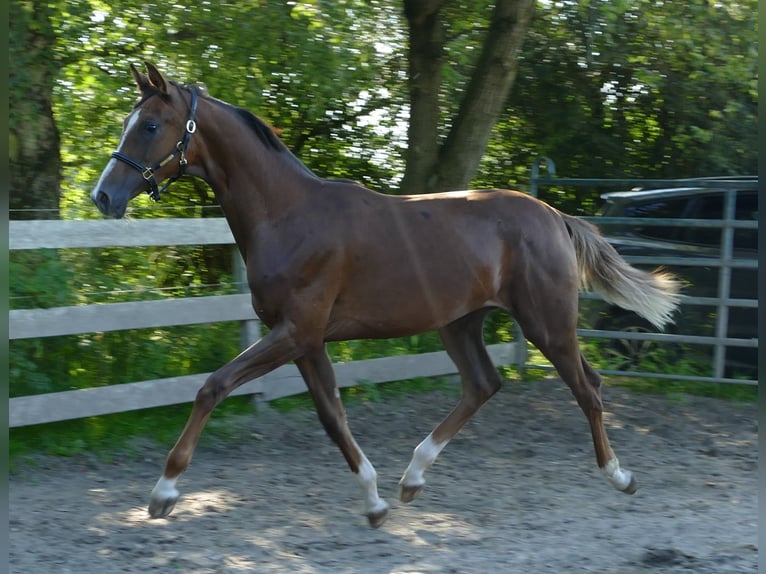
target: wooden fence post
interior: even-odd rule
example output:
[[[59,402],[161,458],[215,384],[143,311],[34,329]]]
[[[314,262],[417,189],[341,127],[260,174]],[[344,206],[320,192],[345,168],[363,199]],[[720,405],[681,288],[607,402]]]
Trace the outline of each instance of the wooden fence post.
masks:
[[[246,271],[246,266],[238,248],[234,245],[233,252],[233,274],[238,293],[250,293],[249,289]],[[246,320],[241,322],[240,335],[240,346],[241,350],[246,349],[261,337],[261,325],[259,320],[255,319],[251,320]]]

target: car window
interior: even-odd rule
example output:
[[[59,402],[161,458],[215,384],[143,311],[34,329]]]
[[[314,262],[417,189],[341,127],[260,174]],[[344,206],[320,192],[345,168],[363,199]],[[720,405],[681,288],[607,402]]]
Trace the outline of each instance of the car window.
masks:
[[[688,200],[687,198],[668,198],[664,199],[657,199],[641,202],[626,206],[624,215],[627,217],[676,218],[685,217]],[[636,224],[635,233],[650,238],[665,240],[673,240],[677,238],[680,231],[677,227],[652,226]]]
[[[721,219],[723,215],[724,198],[723,193],[717,193],[713,194],[704,194],[691,198],[691,204],[687,217],[695,219]],[[689,227],[684,231],[684,241],[694,244],[709,246],[720,246],[721,236],[721,229],[717,228],[711,228]]]
[[[736,210],[735,219],[740,220],[753,221],[758,219],[758,194],[754,191],[743,191],[738,194],[736,202]],[[734,250],[742,250],[757,251],[758,233],[758,229],[736,229],[734,233]]]
[[[738,193],[736,203],[736,213],[735,218],[738,220],[758,220],[758,194],[754,191],[743,191]]]
[[[657,199],[650,201],[646,201],[626,206],[625,209],[625,215],[629,217],[681,217],[687,204],[687,199],[683,198],[672,198],[668,199]]]
[[[698,219],[722,219],[724,207],[724,193],[715,193],[713,194],[703,194],[693,198],[690,202],[686,217]],[[721,242],[721,229],[690,227],[684,230],[682,240],[693,244],[706,246],[719,247]],[[735,219],[740,220],[752,220],[757,218],[758,209],[757,202],[757,193],[752,191],[740,191],[737,196],[735,207]],[[734,231],[734,250],[740,249],[757,250],[757,230],[747,230],[739,229]]]

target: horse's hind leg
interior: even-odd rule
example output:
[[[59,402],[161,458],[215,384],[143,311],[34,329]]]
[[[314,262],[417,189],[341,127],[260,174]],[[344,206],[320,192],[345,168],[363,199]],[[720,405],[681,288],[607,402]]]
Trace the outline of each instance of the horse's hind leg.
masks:
[[[597,463],[610,483],[617,489],[629,494],[635,493],[637,489],[637,484],[632,472],[621,469],[618,460],[610,446],[603,423],[600,392],[601,382],[601,376],[592,368],[580,351],[580,360],[589,386],[598,396],[599,409],[590,414],[586,411],[597,455]]]
[[[497,392],[503,383],[484,346],[482,328],[487,311],[481,310],[464,317],[442,328],[439,333],[447,352],[456,365],[461,376],[462,396],[456,406],[438,426],[415,448],[412,459],[400,481],[400,499],[404,502],[410,502],[421,492],[425,482],[424,473],[433,463],[441,451],[451,439],[487,400]]]
[[[574,313],[569,310],[557,309],[552,306],[543,310],[538,307],[538,315],[532,317],[523,311],[516,315],[526,337],[552,362],[563,381],[568,385],[589,423],[595,450],[597,464],[611,484],[617,489],[632,495],[637,489],[636,482],[631,472],[621,469],[619,462],[610,445],[603,422],[603,406],[601,396],[601,377],[588,363],[579,349],[575,328],[576,308]]]
[[[336,384],[333,368],[325,347],[307,353],[295,361],[313,398],[320,421],[331,439],[338,445],[350,468],[355,475],[365,495],[366,513],[370,526],[379,527],[387,516],[389,505],[379,497],[377,487],[377,473],[355,441],[348,426],[345,413]]]

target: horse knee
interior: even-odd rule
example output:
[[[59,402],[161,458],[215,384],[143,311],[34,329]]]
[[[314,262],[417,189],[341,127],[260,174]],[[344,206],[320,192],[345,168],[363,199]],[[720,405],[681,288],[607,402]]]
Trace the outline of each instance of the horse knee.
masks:
[[[498,392],[502,386],[502,382],[499,376],[489,377],[478,386],[480,399],[482,403],[486,402],[488,400]]]
[[[211,376],[198,391],[195,398],[195,405],[206,410],[211,410],[223,400],[223,383]]]
[[[599,414],[603,414],[603,402],[601,397],[599,393],[591,393],[589,405],[591,412],[595,412]]]
[[[603,413],[603,404],[599,387],[594,387],[589,380],[580,378],[573,382],[566,380],[571,392],[582,411],[588,416],[592,413]]]
[[[465,385],[463,390],[462,399],[464,405],[472,410],[477,410],[493,396],[501,388],[502,384],[498,376],[497,380],[491,379],[484,380],[477,382],[472,382],[471,386]]]

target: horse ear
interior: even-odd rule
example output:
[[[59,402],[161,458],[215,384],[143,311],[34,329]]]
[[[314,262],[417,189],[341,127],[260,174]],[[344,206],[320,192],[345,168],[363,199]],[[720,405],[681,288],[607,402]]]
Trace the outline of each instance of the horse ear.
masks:
[[[149,87],[150,83],[149,79],[146,75],[142,73],[131,63],[130,66],[132,74],[137,85],[140,91],[143,92]]]
[[[167,94],[168,92],[166,79],[163,76],[155,66],[149,62],[145,62],[145,65],[148,72],[148,78],[151,85],[157,89],[163,94]]]

